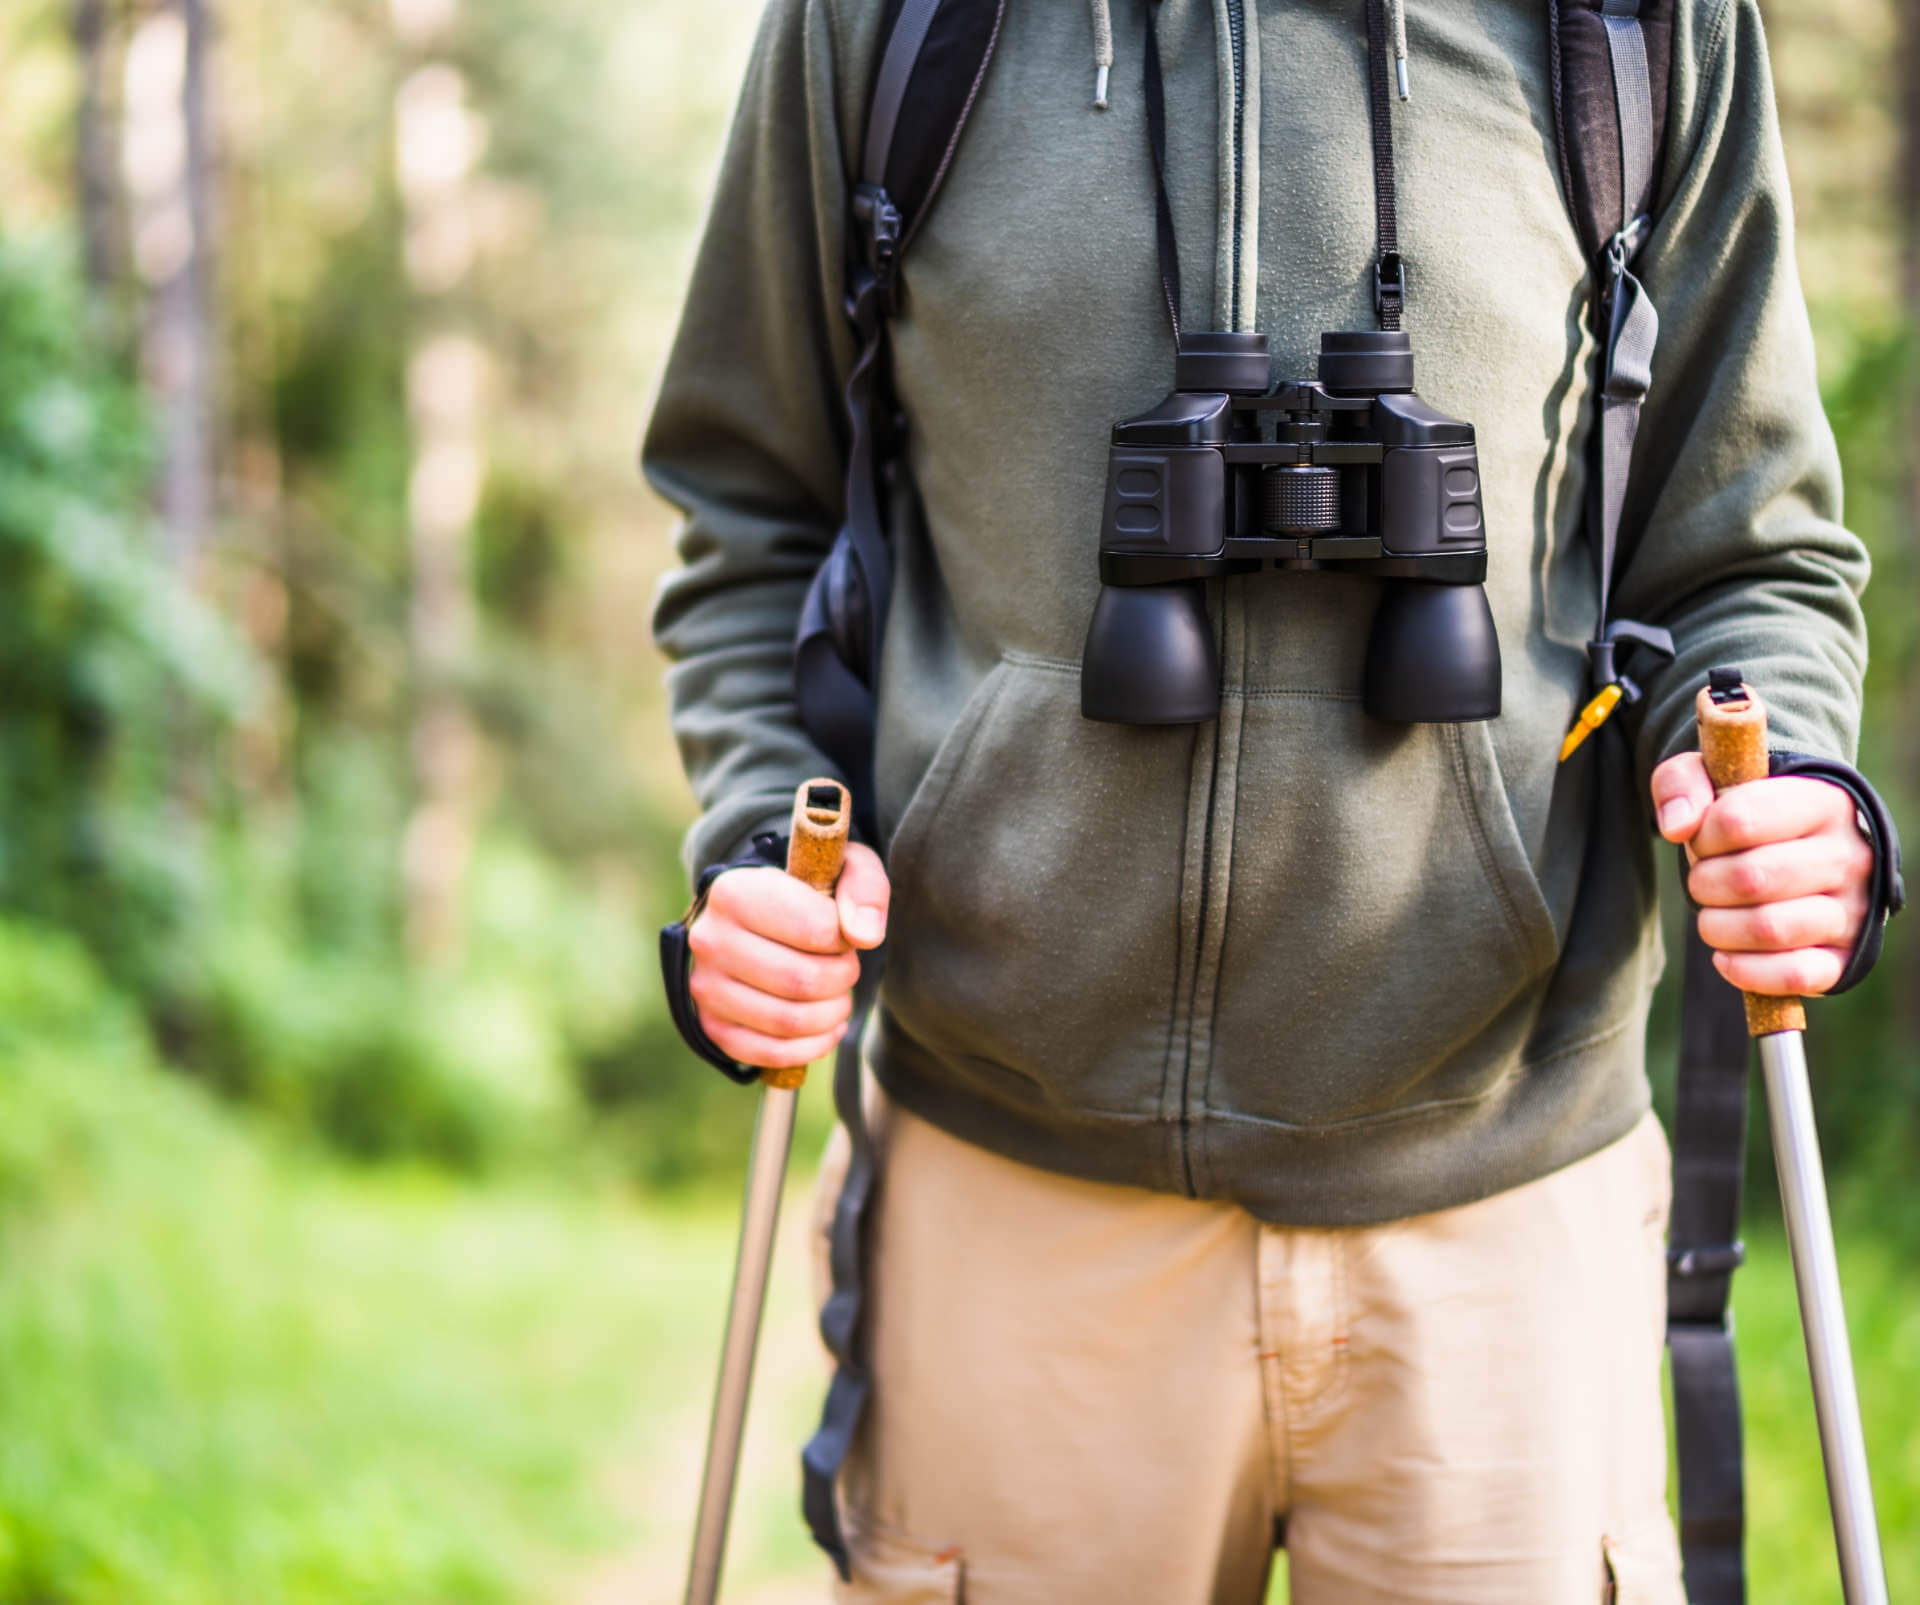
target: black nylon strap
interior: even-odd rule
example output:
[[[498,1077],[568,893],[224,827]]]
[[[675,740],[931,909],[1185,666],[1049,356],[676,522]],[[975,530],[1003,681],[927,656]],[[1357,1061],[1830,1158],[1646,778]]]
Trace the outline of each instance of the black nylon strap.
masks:
[[[1368,44],[1368,86],[1378,251],[1375,270],[1375,307],[1381,330],[1399,330],[1405,297],[1405,275],[1397,238],[1397,209],[1391,127],[1391,97],[1388,78],[1388,40],[1383,0],[1367,0],[1365,13]]]
[[[1855,805],[1857,823],[1876,856],[1868,888],[1868,914],[1841,976],[1824,996],[1833,996],[1853,988],[1869,973],[1880,956],[1886,923],[1906,905],[1899,836],[1890,811],[1873,786],[1856,768],[1843,762],[1794,752],[1778,751],[1770,754],[1770,774],[1777,776],[1795,776],[1820,779],[1846,790]]]
[[[851,1560],[839,1514],[836,1492],[837,1477],[856,1436],[872,1386],[861,1345],[865,1298],[864,1243],[866,1214],[877,1172],[877,1156],[863,1103],[861,1044],[884,966],[880,951],[863,953],[852,1019],[836,1055],[834,1085],[835,1111],[849,1138],[849,1162],[830,1228],[831,1291],[820,1316],[819,1330],[837,1365],[817,1430],[802,1450],[803,1512],[814,1541],[829,1555],[843,1580],[852,1581]]]
[[[1166,124],[1163,77],[1157,42],[1157,0],[1150,0],[1145,9],[1143,64],[1144,99],[1155,181],[1156,213],[1156,241],[1163,294],[1176,349],[1180,342],[1181,283],[1179,257],[1166,176]]]
[[[1697,908],[1688,900],[1677,1099],[1673,1133],[1673,1199],[1669,1236],[1668,1322],[1679,1477],[1680,1531],[1686,1592],[1691,1605],[1744,1605],[1744,1507],[1741,1420],[1728,1305],[1733,1271],[1742,1257],[1737,1240],[1745,1169],[1751,1047],[1741,995],[1717,971],[1697,929]]]
[[[795,694],[802,723],[815,743],[835,765],[853,794],[856,826],[871,841],[874,832],[872,767],[875,715],[874,681],[883,643],[892,574],[891,550],[883,521],[876,450],[876,400],[884,400],[885,322],[888,281],[870,270],[859,278],[847,311],[861,345],[844,393],[851,428],[845,488],[845,521],[826,560],[814,574],[803,604],[795,646]]]
[[[1680,1535],[1685,1593],[1690,1605],[1743,1605],[1746,1598],[1743,1549],[1744,1519],[1742,1426],[1736,1364],[1730,1328],[1719,1325],[1686,1326],[1669,1324],[1668,1340],[1672,1374],[1680,1498]]]

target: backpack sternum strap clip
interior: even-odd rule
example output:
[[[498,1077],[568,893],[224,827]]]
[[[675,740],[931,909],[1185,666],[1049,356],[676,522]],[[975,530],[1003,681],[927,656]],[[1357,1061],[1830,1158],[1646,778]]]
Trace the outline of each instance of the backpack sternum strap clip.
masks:
[[[1628,619],[1616,619],[1607,624],[1599,639],[1587,643],[1592,700],[1581,710],[1563,742],[1558,761],[1565,762],[1595,729],[1604,724],[1622,702],[1630,706],[1640,701],[1643,693],[1638,684],[1616,666],[1616,653],[1624,643],[1625,648],[1645,647],[1668,662],[1676,655],[1670,631]]]
[[[849,311],[867,293],[874,295],[880,317],[890,316],[894,308],[894,281],[902,234],[902,215],[883,186],[862,183],[853,189],[851,211],[859,256]]]

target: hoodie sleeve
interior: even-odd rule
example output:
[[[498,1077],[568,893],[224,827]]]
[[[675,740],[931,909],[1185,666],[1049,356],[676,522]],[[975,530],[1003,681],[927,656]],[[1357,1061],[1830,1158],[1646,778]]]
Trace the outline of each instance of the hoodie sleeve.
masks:
[[[1668,154],[1665,209],[1639,266],[1662,323],[1629,481],[1622,538],[1637,540],[1616,589],[1615,614],[1667,624],[1676,639],[1677,660],[1653,678],[1635,744],[1642,799],[1655,764],[1694,745],[1693,698],[1711,665],[1737,665],[1768,702],[1773,746],[1850,759],[1856,746],[1867,640],[1858,598],[1870,570],[1865,547],[1841,525],[1840,462],[1819,395],[1812,336],[1795,263],[1792,207],[1761,23],[1755,0],[1724,0],[1691,9],[1699,32],[1684,53],[1676,29],[1675,72],[1690,58],[1694,70],[1676,84],[1674,127],[1685,140]]]
[[[840,304],[846,184],[832,40],[821,0],[771,0],[760,26],[676,336],[641,450],[642,469],[654,489],[686,514],[676,540],[682,564],[659,588],[653,619],[654,637],[670,662],[667,684],[672,727],[701,812],[684,851],[691,874],[732,857],[759,830],[784,828],[796,785],[833,768],[800,726],[792,683],[792,647],[808,579],[830,547],[841,517],[844,434],[843,388],[855,353]]]

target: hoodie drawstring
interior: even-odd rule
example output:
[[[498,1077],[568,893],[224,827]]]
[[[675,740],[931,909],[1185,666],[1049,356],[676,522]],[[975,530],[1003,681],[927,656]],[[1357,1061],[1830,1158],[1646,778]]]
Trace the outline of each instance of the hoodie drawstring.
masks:
[[[1408,68],[1408,52],[1405,9],[1405,0],[1385,0],[1396,86],[1398,97],[1403,103],[1410,99]]]
[[[1094,45],[1095,80],[1094,107],[1104,111],[1108,106],[1108,86],[1110,70],[1114,59],[1111,18],[1109,0],[1090,0]]]

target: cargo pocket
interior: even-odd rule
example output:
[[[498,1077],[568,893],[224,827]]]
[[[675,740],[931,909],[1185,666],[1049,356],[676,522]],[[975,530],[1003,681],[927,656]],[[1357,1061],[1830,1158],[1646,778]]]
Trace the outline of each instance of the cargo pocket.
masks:
[[[833,1577],[833,1598],[841,1605],[961,1605],[963,1598],[963,1558],[957,1546],[937,1551],[891,1532],[851,1525],[848,1536],[852,1582]]]
[[[1686,1605],[1676,1539],[1670,1522],[1663,1514],[1643,1526],[1631,1539],[1623,1540],[1603,1535],[1602,1544],[1605,1574],[1601,1605]]]
[[[885,993],[890,1053],[931,1062],[977,1097],[1005,1107],[1157,1117],[1170,1023],[1178,942],[1179,889],[1193,733],[1190,727],[1141,728],[1091,722],[1081,715],[1078,667],[1008,657],[986,677],[941,745],[904,812],[888,853],[893,887]]]
[[[1297,1127],[1327,1127],[1472,1099],[1488,1092],[1525,1038],[1530,1000],[1552,970],[1558,949],[1553,923],[1517,829],[1485,724],[1396,726],[1367,718],[1356,699],[1285,693],[1249,697],[1241,736],[1226,933],[1216,994],[1213,1068],[1207,1104]]]

